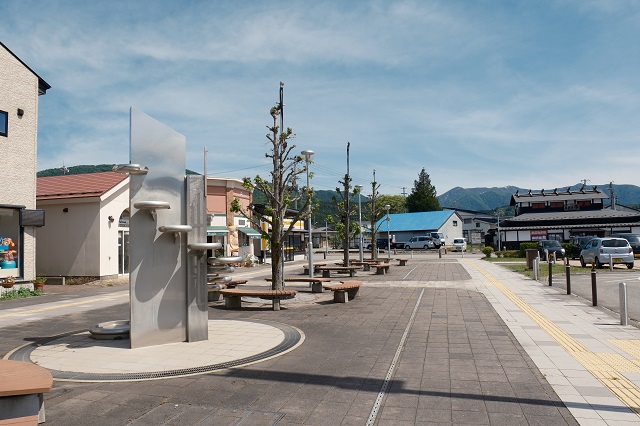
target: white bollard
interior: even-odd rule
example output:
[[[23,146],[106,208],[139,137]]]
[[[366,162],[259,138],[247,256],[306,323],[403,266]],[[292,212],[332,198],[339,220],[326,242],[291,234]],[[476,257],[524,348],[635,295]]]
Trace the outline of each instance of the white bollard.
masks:
[[[628,320],[627,291],[626,284],[623,282],[619,284],[619,293],[620,315],[620,324],[624,326],[628,325]]]
[[[609,267],[610,271],[613,271],[613,255],[611,254],[609,254]]]
[[[539,258],[537,257],[533,259],[533,268],[534,280],[538,281],[538,262]]]

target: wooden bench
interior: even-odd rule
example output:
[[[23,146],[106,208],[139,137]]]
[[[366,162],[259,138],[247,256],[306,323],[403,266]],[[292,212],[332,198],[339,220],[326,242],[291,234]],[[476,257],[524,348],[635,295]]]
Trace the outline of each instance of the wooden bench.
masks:
[[[376,274],[383,275],[384,275],[388,272],[391,265],[388,263],[382,263],[374,265],[376,269]]]
[[[396,259],[399,263],[398,267],[399,266],[406,266],[409,259],[407,258],[398,258]]]
[[[350,264],[354,266],[361,266],[363,269],[363,271],[370,271],[370,266],[375,266],[378,262],[375,260],[366,260],[362,261],[351,261]]]
[[[354,277],[356,275],[356,271],[362,268],[359,266],[336,266],[330,267],[328,266],[318,267],[318,271],[321,271],[323,278],[331,278],[331,271],[341,272],[346,273],[347,271],[350,275],[350,277]]]
[[[334,302],[339,303],[346,303],[350,300],[353,300],[357,294],[362,283],[363,282],[357,281],[341,281],[341,284],[325,284],[324,288],[328,290],[334,291]]]
[[[0,360],[0,425],[34,425],[45,422],[44,399],[43,394],[51,390],[53,382],[52,374],[46,369],[34,364],[26,362],[9,360]]]
[[[313,265],[314,269],[314,273],[318,272],[318,268],[321,267],[325,266],[328,264],[325,262],[321,262],[319,263],[314,263]],[[304,266],[303,267],[303,273],[306,275],[310,274],[309,273],[309,268],[308,264]]]
[[[219,292],[221,289],[234,288],[241,284],[246,284],[248,280],[234,280],[224,283],[218,283],[210,284],[208,291],[208,302],[216,301],[220,301],[220,294]]]
[[[273,304],[273,310],[280,310],[280,300],[292,298],[298,293],[294,290],[285,289],[281,290],[272,290],[274,289],[262,290],[239,289],[222,289],[218,291],[224,298],[226,309],[237,309],[241,308],[241,297],[255,297],[263,299],[272,300]]]
[[[284,280],[286,282],[302,282],[311,283],[312,293],[322,293],[322,283],[326,282],[330,282],[331,280],[330,278],[308,277],[285,277]],[[264,280],[271,282],[273,278],[268,277]]]

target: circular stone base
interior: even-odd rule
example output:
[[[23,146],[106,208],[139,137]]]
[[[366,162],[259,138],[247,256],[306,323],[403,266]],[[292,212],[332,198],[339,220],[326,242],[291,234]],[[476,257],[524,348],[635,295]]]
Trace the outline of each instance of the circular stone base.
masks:
[[[281,355],[293,350],[303,343],[304,335],[301,330],[288,325],[269,321],[236,319],[232,320],[210,319],[208,323],[208,341],[171,343],[131,349],[129,337],[116,340],[94,340],[88,331],[75,331],[39,340],[17,348],[8,355],[8,359],[35,363],[49,370],[55,380],[64,381],[95,382],[138,381],[196,375],[253,364]]]
[[[130,325],[128,320],[120,320],[116,321],[113,321],[101,323],[90,328],[89,332],[93,339],[106,340],[117,340],[129,338],[130,330]]]

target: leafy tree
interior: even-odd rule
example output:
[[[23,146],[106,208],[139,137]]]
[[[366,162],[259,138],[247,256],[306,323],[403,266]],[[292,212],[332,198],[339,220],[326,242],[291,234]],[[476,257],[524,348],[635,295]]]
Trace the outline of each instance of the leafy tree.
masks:
[[[336,230],[338,238],[343,244],[343,263],[346,267],[349,261],[348,256],[349,242],[358,235],[360,230],[358,221],[350,218],[357,217],[358,209],[357,202],[348,202],[345,196],[345,192],[338,187],[336,187],[335,195],[332,197],[333,205],[335,209],[335,213],[327,216],[327,222],[334,226]],[[347,184],[347,196],[350,201],[359,193],[356,189],[352,189],[350,184]],[[347,221],[349,229],[347,233]]]
[[[269,240],[271,249],[272,289],[283,289],[283,277],[282,252],[283,246],[297,221],[307,218],[310,213],[308,208],[313,194],[313,189],[304,186],[301,191],[295,189],[295,181],[299,175],[306,172],[306,164],[303,156],[293,154],[295,147],[288,140],[294,137],[291,127],[282,132],[277,120],[282,115],[282,85],[280,103],[270,109],[270,114],[273,120],[273,126],[267,126],[270,132],[266,136],[272,146],[270,152],[265,154],[267,158],[272,158],[273,168],[270,181],[257,175],[253,180],[245,176],[243,185],[247,190],[258,189],[265,197],[267,202],[263,209],[253,208],[243,210],[238,199],[233,200],[230,210],[241,214],[259,227],[260,220],[269,223],[271,228],[269,232],[261,231],[262,235]],[[289,206],[298,201],[303,201],[298,211],[289,217],[291,221],[289,225],[285,227],[285,213],[291,213]]]
[[[378,196],[377,201],[378,205],[382,208],[386,205],[390,205],[390,213],[404,213],[406,208],[406,198],[401,195],[386,195],[382,194]],[[386,214],[386,210],[384,210],[384,214]]]
[[[423,167],[419,175],[418,180],[414,181],[414,186],[411,193],[406,200],[406,205],[408,212],[420,212],[435,211],[442,210],[436,195],[436,189],[431,183],[429,176]]]

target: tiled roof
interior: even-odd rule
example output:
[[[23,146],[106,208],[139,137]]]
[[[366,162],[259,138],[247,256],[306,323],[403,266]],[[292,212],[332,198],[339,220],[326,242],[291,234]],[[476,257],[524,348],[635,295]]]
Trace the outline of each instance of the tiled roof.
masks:
[[[419,212],[412,213],[390,214],[389,228],[390,232],[410,231],[436,231],[456,212],[451,210],[443,211]],[[377,222],[376,226],[382,231],[386,231],[386,214]]]
[[[127,175],[113,172],[103,172],[99,173],[68,175],[45,177],[41,177],[37,179],[36,201],[44,200],[59,199],[93,197],[99,197],[106,193],[128,177]]]

